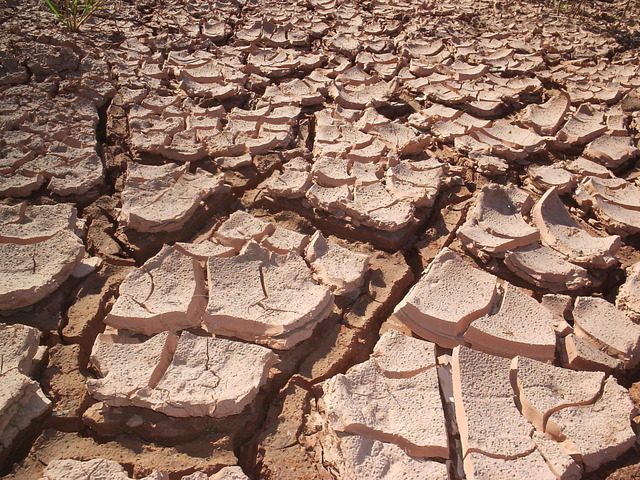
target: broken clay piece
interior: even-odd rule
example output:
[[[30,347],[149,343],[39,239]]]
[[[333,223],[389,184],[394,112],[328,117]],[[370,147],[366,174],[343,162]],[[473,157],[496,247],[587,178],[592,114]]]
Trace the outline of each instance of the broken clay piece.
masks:
[[[623,312],[619,310],[612,304],[601,298],[593,297],[577,297],[573,310],[574,328],[576,335],[595,344],[610,355],[623,361],[625,368],[632,368],[640,362],[640,326],[636,324]]]
[[[472,266],[460,256],[446,247],[438,253],[422,276],[405,297],[395,308],[394,315],[419,336],[447,348],[452,348],[461,343],[461,337],[473,321],[490,312],[497,298],[496,277]]]
[[[144,341],[123,335],[100,334],[96,340],[91,355],[91,363],[98,373],[100,378],[87,380],[87,389],[93,397],[112,406],[138,406],[178,417],[206,416],[223,417],[240,413],[256,396],[260,388],[267,380],[269,370],[276,360],[275,354],[263,347],[224,339],[197,336],[185,331],[180,335],[164,332]],[[246,368],[240,379],[238,372]]]
[[[150,259],[141,267],[129,273],[119,288],[119,295],[113,307],[103,321],[108,325],[117,328],[150,335],[164,331],[174,331],[199,325],[206,304],[204,271],[198,260],[177,247],[165,246],[159,253]]]
[[[326,238],[318,231],[311,238],[305,252],[305,256],[315,274],[316,278],[322,283],[330,287],[336,295],[346,294],[358,289],[363,285],[369,263],[367,254],[355,253],[348,249],[336,244],[327,242]]]
[[[210,257],[207,263],[209,290],[209,299],[203,318],[204,327],[212,333],[225,335],[263,344],[276,348],[288,349],[311,336],[315,327],[328,315],[333,306],[333,297],[328,288],[315,282],[306,263],[299,255],[292,253],[285,255],[273,253],[254,242],[249,242],[238,256],[226,258]],[[302,300],[291,305],[290,299],[295,297]]]
[[[194,174],[188,172],[189,165],[180,166],[169,163],[161,166],[152,166],[129,163],[122,198],[122,208],[119,220],[128,228],[141,232],[168,232],[180,230],[195,213],[200,203],[209,197],[222,191],[222,179],[198,168]]]
[[[505,187],[495,184],[490,184],[483,187],[477,197],[474,205],[467,215],[467,220],[458,231],[458,237],[467,249],[480,258],[500,255],[507,251],[532,244],[539,239],[539,233],[537,229],[531,226],[524,220],[523,215],[527,215],[532,205],[532,199],[527,193],[515,187]]]
[[[72,274],[85,255],[85,249],[78,226],[76,208],[62,203],[52,206],[34,206],[23,203],[16,206],[0,205],[0,221],[3,229],[0,235],[0,310],[10,310],[29,306],[41,300],[59,288]]]
[[[619,236],[599,237],[591,235],[572,218],[567,209],[562,203],[555,189],[555,187],[547,191],[535,205],[532,211],[532,217],[540,232],[542,242],[562,255],[571,262],[583,266],[605,269],[618,264],[615,256],[621,245]]]

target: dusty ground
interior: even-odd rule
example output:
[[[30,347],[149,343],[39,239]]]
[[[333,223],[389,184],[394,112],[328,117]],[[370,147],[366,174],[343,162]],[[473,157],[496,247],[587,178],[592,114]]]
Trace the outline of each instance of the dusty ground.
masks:
[[[71,478],[53,468],[58,460],[112,460],[125,469],[116,475],[100,462],[74,478],[91,478],[93,468],[110,478],[186,478],[242,478],[241,473],[223,468],[238,465],[249,479],[449,478],[543,478],[640,479],[640,450],[636,443],[640,346],[640,199],[638,133],[640,118],[640,40],[634,3],[623,18],[625,2],[549,5],[534,2],[288,1],[198,1],[167,3],[117,1],[77,33],[66,32],[39,3],[0,0],[0,321],[4,352],[0,369],[0,474],[12,479]],[[540,389],[555,392],[557,377],[595,372],[597,388],[579,399],[568,392],[546,413],[562,432],[538,425],[518,376],[524,367],[499,363],[515,356],[557,366]],[[508,422],[504,441],[493,450],[481,420],[460,421],[474,409],[467,378],[496,383],[487,398],[504,394],[511,419],[529,429],[522,440]],[[376,394],[401,379],[405,405],[384,404],[394,393]],[[395,333],[420,340],[385,353],[384,345]],[[465,357],[478,352],[497,366],[493,377]],[[547,432],[555,450],[567,438],[557,459],[532,439]],[[431,414],[444,436],[422,439],[436,431],[413,426]],[[433,363],[409,367],[422,348]],[[356,454],[345,447],[350,440],[362,442]],[[495,424],[499,411],[491,409],[485,417]],[[356,373],[371,367],[376,379]],[[572,341],[584,346],[573,358]]]

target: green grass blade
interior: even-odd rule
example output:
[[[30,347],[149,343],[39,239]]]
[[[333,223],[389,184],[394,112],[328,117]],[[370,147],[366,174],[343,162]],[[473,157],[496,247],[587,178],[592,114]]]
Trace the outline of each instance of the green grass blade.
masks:
[[[62,22],[72,31],[79,31],[81,26],[97,11],[103,9],[107,2],[104,0],[43,0],[48,9],[55,15],[58,20]]]
[[[52,0],[44,0],[44,2],[49,9],[55,16],[59,18],[61,17],[61,13],[55,4]]]
[[[84,16],[89,12],[91,12],[92,6],[91,7],[91,2],[88,2],[84,4],[84,8],[82,10],[81,16],[85,17]]]

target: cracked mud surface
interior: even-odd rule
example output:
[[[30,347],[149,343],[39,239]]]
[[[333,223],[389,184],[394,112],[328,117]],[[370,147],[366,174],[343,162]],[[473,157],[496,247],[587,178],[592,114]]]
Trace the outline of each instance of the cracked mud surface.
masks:
[[[103,12],[79,34],[63,31],[36,2],[9,0],[0,6],[0,460],[0,475],[12,479],[356,480],[363,479],[626,479],[640,476],[640,450],[637,445],[640,401],[640,148],[640,63],[634,41],[553,12],[538,3],[302,0],[298,1],[202,0],[170,4],[119,2],[116,10]]]

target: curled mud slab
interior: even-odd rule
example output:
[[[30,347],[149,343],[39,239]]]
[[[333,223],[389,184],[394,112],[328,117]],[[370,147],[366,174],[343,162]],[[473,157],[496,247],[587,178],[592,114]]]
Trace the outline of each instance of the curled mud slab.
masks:
[[[640,56],[633,36],[591,26],[623,12],[625,1],[585,2],[579,22],[542,4],[477,1],[337,0],[121,2],[98,13],[77,34],[67,30],[36,0],[4,0],[0,14],[0,476],[14,480],[120,479],[172,480],[478,480],[629,479],[640,473],[636,432],[640,423],[640,174]]]

